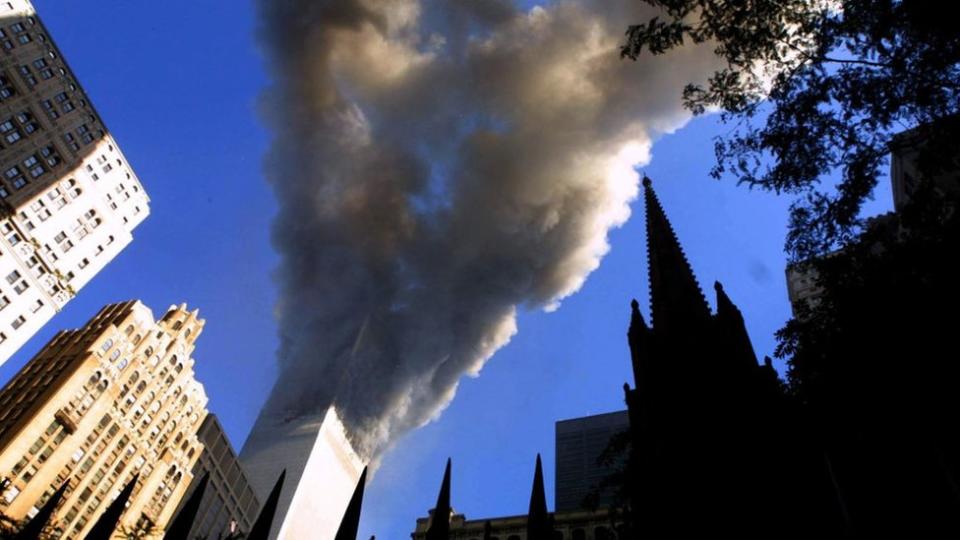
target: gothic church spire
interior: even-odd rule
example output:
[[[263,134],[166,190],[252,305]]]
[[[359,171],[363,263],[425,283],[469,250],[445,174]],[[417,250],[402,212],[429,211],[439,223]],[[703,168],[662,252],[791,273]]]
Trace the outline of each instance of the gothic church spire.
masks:
[[[643,180],[645,202],[650,292],[651,298],[651,319],[655,330],[671,332],[687,326],[692,322],[699,321],[704,322],[709,321],[711,314],[705,298],[668,219],[652,187],[652,181],[647,176]]]

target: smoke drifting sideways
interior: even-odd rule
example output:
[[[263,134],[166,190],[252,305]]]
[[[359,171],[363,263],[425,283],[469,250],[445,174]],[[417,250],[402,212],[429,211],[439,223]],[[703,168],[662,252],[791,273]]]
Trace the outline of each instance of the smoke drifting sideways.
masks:
[[[275,135],[264,169],[280,203],[272,238],[282,258],[279,268],[280,377],[267,409],[288,416],[311,415],[335,403],[358,451],[374,460],[401,435],[435,418],[454,396],[460,377],[478,374],[483,364],[517,332],[517,309],[552,309],[581,286],[608,250],[607,232],[628,220],[640,181],[634,167],[649,162],[652,139],[688,121],[678,96],[684,83],[702,80],[718,66],[710,47],[687,47],[664,56],[625,63],[617,53],[627,23],[649,19],[654,13],[633,0],[557,1],[527,10],[505,1],[330,0],[260,0],[261,38],[273,82],[263,97],[264,118]]]

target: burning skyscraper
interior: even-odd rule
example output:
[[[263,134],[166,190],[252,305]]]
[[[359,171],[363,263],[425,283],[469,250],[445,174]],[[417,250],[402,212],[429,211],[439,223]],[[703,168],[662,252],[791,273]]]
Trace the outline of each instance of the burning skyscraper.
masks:
[[[264,501],[282,471],[286,469],[286,477],[269,538],[273,540],[290,540],[306,538],[333,538],[365,464],[348,440],[346,430],[333,405],[317,415],[297,415],[278,412],[268,404],[259,416],[241,454],[241,460],[258,497]],[[277,384],[271,397],[271,402],[281,387]]]

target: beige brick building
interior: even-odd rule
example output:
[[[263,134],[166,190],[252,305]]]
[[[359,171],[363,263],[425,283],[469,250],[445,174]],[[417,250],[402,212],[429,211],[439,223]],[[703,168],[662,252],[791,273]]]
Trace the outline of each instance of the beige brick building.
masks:
[[[150,523],[159,530],[167,525],[193,476],[191,472],[204,446],[196,435],[206,415],[207,398],[201,384],[194,379],[192,352],[205,322],[184,305],[173,306],[156,322],[151,311],[140,302],[132,301],[106,306],[81,329],[60,332],[0,391],[0,478],[7,478],[9,485],[0,496],[0,512],[17,520],[32,515],[64,481],[69,481],[68,493],[53,519],[63,538],[82,538],[126,482],[139,472],[139,479],[121,523],[127,529]]]
[[[0,365],[7,360],[132,240],[132,231],[149,214],[149,200],[140,183],[28,0],[0,1]]]

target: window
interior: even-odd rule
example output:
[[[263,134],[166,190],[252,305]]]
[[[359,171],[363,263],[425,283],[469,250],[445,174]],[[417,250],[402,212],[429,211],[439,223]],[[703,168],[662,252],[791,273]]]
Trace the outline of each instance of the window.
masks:
[[[0,311],[1,311],[7,307],[10,303],[8,297],[4,296],[0,296]]]
[[[20,491],[15,485],[10,485],[7,489],[3,496],[4,499],[8,504],[13,502],[17,497],[20,493]]]
[[[60,115],[55,106],[51,100],[47,99],[42,101],[41,103],[46,113],[51,119],[56,120]]]
[[[16,330],[20,328],[26,321],[25,317],[22,314],[15,319],[14,320],[11,325],[14,330]]]
[[[29,288],[29,285],[26,280],[23,280],[14,286],[15,293],[16,291],[18,295],[21,294]]]
[[[41,57],[41,58],[36,59],[33,63],[34,68],[38,70],[42,79],[47,80],[53,77],[54,73],[52,69],[48,63],[46,59]]]
[[[29,135],[40,129],[40,126],[33,114],[28,108],[14,115],[16,120],[23,132]]]
[[[80,269],[84,269],[85,267],[89,265],[89,260],[86,258],[85,258],[80,261],[79,266]]]
[[[34,212],[38,217],[41,221],[45,221],[51,216],[51,212],[46,207],[45,203],[39,198],[30,205],[30,210]]]
[[[36,86],[37,82],[36,78],[34,76],[30,67],[26,65],[21,65],[18,71],[21,75],[21,77],[30,88]]]
[[[88,144],[94,140],[94,137],[90,130],[89,126],[87,124],[83,124],[78,128],[77,128],[76,132],[80,137],[84,144]]]
[[[21,170],[18,166],[14,166],[7,169],[4,173],[4,175],[9,182],[13,185],[15,189],[19,189],[23,187],[26,183],[26,179],[25,179]]]
[[[15,270],[6,276],[7,283],[12,285],[14,283],[18,280],[21,276],[18,271]]]
[[[40,154],[44,159],[48,166],[54,167],[60,163],[60,157],[56,150],[53,146],[46,146],[41,149]]]
[[[74,151],[79,150],[80,146],[76,141],[74,136],[70,133],[66,133],[68,134],[63,135],[63,139],[66,144]]]
[[[10,118],[0,123],[0,135],[2,135],[7,144],[14,144],[22,139],[23,137],[19,130],[17,125],[14,123],[13,118]]]
[[[7,76],[0,71],[0,101],[5,100],[15,95],[16,95],[16,91],[10,80],[6,77]]]
[[[88,230],[82,221],[83,220],[77,220],[77,224],[74,226],[73,231],[74,235],[80,240],[89,234]]]
[[[28,170],[33,178],[37,178],[43,175],[46,171],[36,155],[32,155],[25,159],[22,163],[24,167]]]

